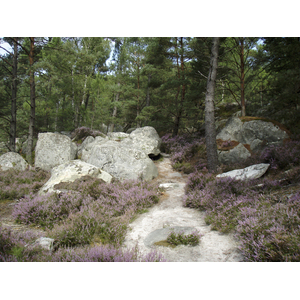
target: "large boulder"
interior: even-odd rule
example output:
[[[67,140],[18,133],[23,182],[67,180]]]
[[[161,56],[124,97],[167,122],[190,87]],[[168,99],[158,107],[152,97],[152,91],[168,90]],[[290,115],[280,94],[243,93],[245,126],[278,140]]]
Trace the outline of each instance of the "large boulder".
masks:
[[[109,139],[108,137],[96,136],[93,141],[91,140],[87,143],[81,148],[81,160],[86,161],[88,160],[91,153],[91,149],[96,145],[101,145],[109,141]]]
[[[274,121],[252,117],[240,117],[232,116],[227,122],[223,129],[218,133],[216,137],[218,145],[228,142],[235,142],[235,148],[229,150],[227,149],[222,149],[222,147],[218,147],[219,161],[226,164],[238,162],[247,158],[251,155],[252,152],[259,152],[269,145],[280,144],[289,137],[288,131],[280,124]]]
[[[112,176],[106,172],[95,166],[87,163],[80,160],[72,160],[74,161],[67,162],[58,166],[54,167],[51,171],[51,175],[50,179],[46,182],[40,190],[38,194],[43,194],[52,192],[56,192],[58,193],[62,191],[54,187],[61,182],[72,182],[85,176],[88,176],[94,178],[101,179],[109,184],[112,180]]]
[[[9,169],[13,168],[17,170],[23,171],[30,166],[28,164],[20,154],[13,152],[8,152],[0,156],[0,170],[5,171]]]
[[[243,169],[239,169],[220,174],[216,176],[217,178],[228,177],[235,178],[233,179],[240,180],[250,180],[260,178],[266,172],[270,165],[271,164],[267,164],[261,163],[263,164],[256,164]]]
[[[112,140],[106,142],[101,144],[95,143],[89,153],[82,157],[83,160],[87,158],[87,162],[100,168],[112,175],[114,177],[120,180],[133,179],[133,180],[141,178],[141,179],[146,181],[151,180],[158,175],[158,171],[155,165],[145,152],[135,148],[136,147],[130,147],[125,145],[121,142],[117,142]]]
[[[56,133],[52,133],[48,132],[49,133],[38,133],[38,139],[37,144],[35,150],[35,167],[41,168],[41,169],[49,171],[54,167],[70,161],[75,159],[77,152],[77,147],[75,143],[71,141],[71,140],[68,136]]]
[[[229,140],[233,141],[237,141],[243,144],[249,144],[251,151],[260,150],[262,146],[266,146],[272,144],[279,144],[290,137],[286,129],[284,129],[282,125],[276,122],[268,120],[251,117],[238,117],[232,116],[227,122],[225,126],[217,136],[216,138],[224,141]]]
[[[258,151],[262,149],[266,145],[277,144],[281,144],[284,140],[289,138],[288,133],[280,127],[280,125],[272,122],[268,122],[261,120],[249,120],[251,121],[244,122],[242,127],[241,136],[241,142],[245,144],[249,144],[252,151]]]
[[[152,156],[156,156],[160,154],[161,139],[160,138],[158,134],[154,128],[150,126],[146,126],[144,127],[138,128],[133,131],[129,134],[128,138],[124,138],[121,142],[121,144],[127,146],[135,148],[145,152],[147,155]]]
[[[249,151],[243,144],[239,143],[238,145],[231,149],[226,151],[219,151],[218,149],[218,156],[219,162],[223,163],[224,164],[228,164],[237,163],[241,161],[242,160],[246,160],[249,156],[250,158],[251,154]]]
[[[93,136],[89,136],[87,137],[86,137],[82,143],[83,144],[78,145],[78,149],[77,154],[78,158],[81,158],[82,154],[82,152],[86,149],[87,145],[93,142],[94,142],[95,138]]]

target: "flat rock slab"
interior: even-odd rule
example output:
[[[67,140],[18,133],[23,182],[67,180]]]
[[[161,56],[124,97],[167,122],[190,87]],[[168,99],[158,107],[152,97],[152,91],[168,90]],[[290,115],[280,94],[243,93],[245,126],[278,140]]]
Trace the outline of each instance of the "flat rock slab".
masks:
[[[229,177],[233,178],[237,180],[251,180],[259,178],[266,172],[270,165],[271,164],[260,163],[262,164],[257,164],[241,169],[234,170],[224,173],[220,174],[215,177],[219,178],[224,177]]]
[[[165,190],[169,190],[179,187],[179,184],[177,183],[163,183],[159,185],[160,188],[164,188]]]
[[[172,231],[176,233],[181,233],[182,231],[185,235],[190,234],[196,229],[193,227],[183,227],[177,226],[175,227],[164,228],[158,229],[156,230],[147,235],[147,236],[144,240],[144,244],[148,247],[150,247],[155,243],[157,242],[166,240],[168,236]]]

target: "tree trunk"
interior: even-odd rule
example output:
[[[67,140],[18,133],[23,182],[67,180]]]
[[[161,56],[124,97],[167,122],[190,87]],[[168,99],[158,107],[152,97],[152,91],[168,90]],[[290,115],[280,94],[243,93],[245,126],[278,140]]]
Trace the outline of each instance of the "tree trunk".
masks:
[[[29,132],[27,145],[27,149],[26,158],[29,164],[33,164],[32,154],[33,148],[33,140],[35,124],[35,84],[33,67],[34,61],[34,46],[35,40],[34,42],[34,37],[30,37],[30,44],[29,61],[30,67],[29,71],[30,89],[30,113]]]
[[[241,38],[240,41],[240,45],[241,49],[240,54],[241,72],[241,110],[242,116],[246,116],[245,103],[245,70],[244,53],[244,38]]]
[[[114,119],[116,118],[117,114],[117,106],[115,105],[113,109],[112,117],[112,121],[109,125],[108,130],[108,132],[113,132],[114,128]],[[116,104],[119,100],[119,92],[118,90],[115,97],[115,102]],[[119,91],[120,84],[120,82],[118,82],[118,89]]]
[[[205,101],[205,131],[206,143],[207,155],[208,169],[210,173],[215,173],[217,169],[218,163],[218,158],[216,140],[215,118],[214,113],[214,96],[216,80],[218,59],[218,52],[219,48],[220,38],[213,38],[212,45],[211,53],[210,68],[208,77],[207,82],[207,89]]]
[[[152,75],[150,74],[148,74],[148,83],[147,92],[146,101],[146,105],[147,107],[150,106],[150,83]]]
[[[180,122],[181,116],[181,112],[179,106],[179,100],[178,100],[180,92],[180,84],[177,89],[177,92],[175,98],[176,110],[176,114],[174,122],[174,126],[172,135],[174,138],[177,134],[178,136]],[[177,37],[175,47],[176,56],[177,74],[178,80],[180,80],[180,72],[179,61],[179,57],[177,48]]]
[[[14,49],[13,60],[12,81],[11,102],[11,112],[10,133],[10,143],[9,147],[11,152],[15,152],[16,151],[15,147],[16,131],[16,109],[17,89],[17,66],[18,60],[17,62],[18,55],[17,50],[18,52],[17,45],[17,40],[18,39],[14,38]]]
[[[138,92],[137,97],[137,118],[138,118],[141,112],[140,94],[140,70],[139,55],[137,58],[137,88]],[[140,128],[141,126],[141,121],[139,120],[137,120],[137,128]]]

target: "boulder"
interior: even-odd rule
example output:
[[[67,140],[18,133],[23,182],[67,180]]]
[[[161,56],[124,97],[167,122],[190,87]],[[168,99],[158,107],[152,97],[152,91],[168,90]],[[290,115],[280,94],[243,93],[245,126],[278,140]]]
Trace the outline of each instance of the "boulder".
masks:
[[[81,150],[81,160],[86,161],[87,161],[91,152],[91,150],[96,144],[99,145],[106,143],[108,140],[109,142],[109,138],[107,137],[96,136],[93,141],[90,142],[85,144],[83,148]]]
[[[108,138],[111,140],[120,141],[124,139],[129,137],[129,134],[128,133],[120,132],[111,132],[107,134]]]
[[[245,144],[249,144],[252,151],[258,151],[262,149],[264,145],[279,144],[283,142],[284,140],[289,138],[288,133],[284,130],[283,130],[277,125],[273,123],[260,120],[251,120],[253,121],[244,122],[241,132],[241,142]]]
[[[86,146],[91,143],[95,140],[95,138],[91,136],[89,136],[85,138],[81,145],[78,145],[78,149],[77,154],[78,157],[81,157],[82,155],[83,150],[85,150]]]
[[[227,122],[224,128],[219,133],[216,138],[224,141],[229,140],[233,141],[237,141],[241,143],[250,145],[251,151],[259,151],[264,147],[271,144],[277,144],[282,143],[285,139],[289,138],[289,134],[283,128],[280,124],[273,121],[264,120],[253,117],[240,117],[232,116]]]
[[[30,166],[28,164],[19,153],[12,152],[8,152],[0,156],[0,169],[3,171],[13,168],[17,170],[23,171]]]
[[[224,127],[217,136],[216,139],[219,139],[224,141],[231,140],[241,142],[242,137],[241,135],[241,131],[243,124],[243,122],[237,117],[232,117],[230,118],[229,118]]]
[[[73,182],[78,179],[82,178],[84,176],[89,176],[95,178],[101,179],[109,184],[112,180],[112,176],[106,172],[95,166],[87,163],[80,160],[72,160],[74,161],[67,162],[58,166],[54,167],[51,171],[51,175],[50,179],[46,182],[40,190],[38,194],[44,194],[50,192],[55,192],[59,193],[62,191],[55,189],[55,185],[56,185],[62,182]]]
[[[129,134],[128,138],[123,139],[120,144],[138,149],[145,152],[147,155],[152,156],[156,156],[160,154],[161,139],[160,138],[158,134],[154,128],[150,126],[146,126],[144,127],[138,128],[133,131]]]
[[[226,164],[230,164],[239,162],[246,159],[251,156],[251,154],[248,150],[243,144],[239,143],[236,147],[227,151],[219,151],[218,149],[218,159],[220,163]]]
[[[155,165],[145,152],[135,148],[136,147],[130,147],[125,145],[121,142],[111,140],[101,144],[95,143],[90,151],[89,155],[85,155],[81,158],[84,159],[87,157],[87,163],[94,165],[102,169],[110,174],[114,177],[120,180],[132,179],[135,180],[140,178],[143,180],[151,180],[158,175],[158,171]]]
[[[284,140],[289,138],[289,135],[285,129],[283,129],[282,125],[273,121],[265,120],[254,117],[240,117],[232,116],[227,122],[224,128],[217,134],[216,139],[219,144],[227,141],[236,142],[236,147],[230,150],[226,149],[218,148],[219,161],[226,164],[238,162],[247,158],[251,155],[252,152],[258,152],[262,150],[267,146],[273,144],[278,144],[283,143]]]
[[[37,144],[35,150],[35,167],[41,168],[41,169],[49,171],[54,167],[70,161],[74,159],[76,155],[77,151],[77,147],[75,143],[71,141],[71,140],[68,136],[60,134],[47,132],[49,133],[38,133],[38,139]]]
[[[256,164],[243,169],[239,169],[220,174],[215,177],[219,178],[224,177],[229,177],[233,178],[237,180],[250,180],[260,178],[267,170],[270,165],[271,164],[266,164],[262,163],[260,164]]]
[[[30,246],[32,247],[39,246],[46,250],[52,251],[53,249],[53,247],[54,239],[45,237],[41,237],[35,241],[33,245]]]

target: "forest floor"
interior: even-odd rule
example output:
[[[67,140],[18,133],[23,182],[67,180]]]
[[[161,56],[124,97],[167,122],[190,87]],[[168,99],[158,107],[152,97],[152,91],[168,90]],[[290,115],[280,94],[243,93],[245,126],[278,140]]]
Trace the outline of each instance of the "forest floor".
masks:
[[[148,210],[146,213],[139,215],[137,219],[130,223],[130,228],[126,236],[123,248],[127,247],[131,248],[137,246],[141,254],[145,254],[153,250],[156,250],[161,253],[167,261],[176,262],[236,262],[244,260],[238,250],[238,244],[232,234],[224,234],[211,230],[211,226],[205,223],[205,213],[191,208],[184,207],[182,201],[185,191],[185,186],[188,179],[188,175],[174,171],[169,158],[165,157],[162,161],[155,161],[160,175],[154,180],[166,188],[158,204]],[[197,230],[203,235],[200,239],[200,243],[196,246],[189,246],[181,245],[174,247],[156,245],[157,242],[165,241],[168,235],[172,229],[176,232],[182,231],[187,234]]]

